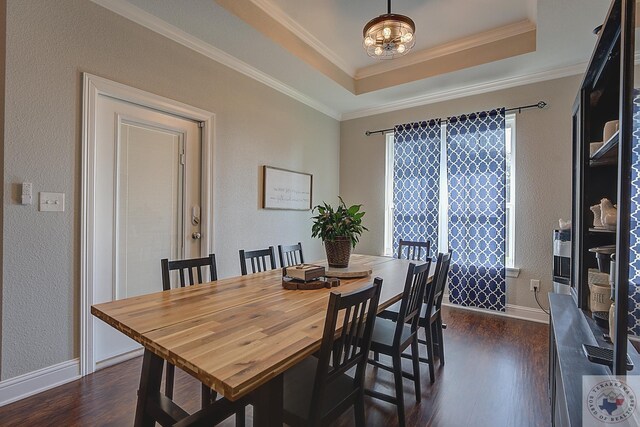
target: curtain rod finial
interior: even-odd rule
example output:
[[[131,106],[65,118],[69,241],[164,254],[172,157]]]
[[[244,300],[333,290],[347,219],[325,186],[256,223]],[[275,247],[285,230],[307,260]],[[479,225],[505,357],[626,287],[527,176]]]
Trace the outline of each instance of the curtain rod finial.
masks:
[[[369,131],[365,131],[365,135],[368,136],[372,135],[371,134],[371,132]]]
[[[543,101],[539,101],[537,105],[538,108],[541,109],[542,109],[547,106],[547,103]]]

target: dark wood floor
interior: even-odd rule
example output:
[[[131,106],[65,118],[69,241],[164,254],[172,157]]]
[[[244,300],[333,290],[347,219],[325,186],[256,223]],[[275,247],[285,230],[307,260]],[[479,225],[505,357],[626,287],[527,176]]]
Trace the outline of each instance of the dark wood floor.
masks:
[[[549,406],[546,393],[547,375],[548,326],[540,324],[457,309],[445,308],[444,317],[448,327],[445,333],[446,366],[436,369],[437,380],[433,386],[429,384],[427,367],[422,364],[422,402],[416,405],[412,382],[405,380],[404,386],[407,411],[407,425],[456,427],[477,426],[549,426]],[[133,421],[141,357],[103,370],[76,381],[0,408],[0,426],[131,426]],[[191,377],[176,370],[176,401],[188,412],[198,410],[200,387]],[[391,427],[397,424],[395,406],[367,397],[367,425]],[[368,368],[367,381],[369,386],[393,394],[393,381],[390,372]],[[341,417],[336,426],[353,426],[353,413],[349,411]],[[223,425],[231,426],[235,423],[230,418]],[[247,409],[247,419],[251,420],[251,409]]]

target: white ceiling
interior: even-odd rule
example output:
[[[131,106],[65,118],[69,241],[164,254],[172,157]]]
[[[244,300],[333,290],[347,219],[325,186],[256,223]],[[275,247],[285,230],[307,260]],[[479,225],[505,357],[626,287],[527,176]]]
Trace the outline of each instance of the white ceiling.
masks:
[[[316,70],[264,35],[211,0],[92,0],[153,29],[162,26],[162,33],[188,38],[188,45],[197,44],[201,50],[212,47],[236,58],[262,81],[336,118],[347,119],[484,91],[583,72],[596,40],[591,31],[604,20],[609,4],[606,0],[397,0],[392,3],[392,11],[410,16],[416,23],[416,51],[482,31],[527,19],[537,25],[537,48],[535,52],[356,96]],[[373,64],[376,60],[367,57],[361,45],[361,29],[369,19],[386,12],[386,0],[251,0],[258,4],[275,9],[330,51],[326,56],[343,69],[347,68],[350,74],[358,68]]]
[[[396,0],[392,2],[392,12],[409,16],[416,23],[416,42],[414,50],[421,50],[527,19],[536,23],[535,0]],[[369,20],[387,12],[387,0],[254,0],[258,5],[266,6],[280,15],[287,15],[305,32],[316,39],[334,53],[347,66],[345,71],[353,75],[355,69],[378,63],[377,59],[368,57],[362,47],[362,29]]]

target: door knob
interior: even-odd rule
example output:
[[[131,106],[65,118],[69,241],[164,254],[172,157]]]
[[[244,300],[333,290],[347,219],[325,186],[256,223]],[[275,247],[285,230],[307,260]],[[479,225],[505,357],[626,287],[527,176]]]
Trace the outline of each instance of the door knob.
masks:
[[[193,232],[192,235],[192,239],[200,239],[201,237],[201,233],[199,232]]]

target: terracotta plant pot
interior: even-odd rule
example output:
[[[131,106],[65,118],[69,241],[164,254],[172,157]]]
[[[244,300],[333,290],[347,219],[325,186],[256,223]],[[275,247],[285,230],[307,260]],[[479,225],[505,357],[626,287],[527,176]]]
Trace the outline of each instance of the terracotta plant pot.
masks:
[[[349,238],[345,237],[336,237],[335,241],[324,241],[325,248],[329,267],[336,268],[346,268],[348,267],[351,251],[351,243]]]

